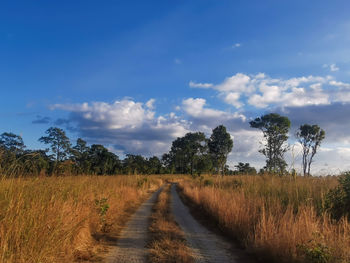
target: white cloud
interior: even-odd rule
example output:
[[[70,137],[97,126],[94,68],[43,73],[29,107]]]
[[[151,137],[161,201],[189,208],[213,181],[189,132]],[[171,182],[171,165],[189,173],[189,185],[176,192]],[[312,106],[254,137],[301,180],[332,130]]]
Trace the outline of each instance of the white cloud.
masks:
[[[214,85],[210,83],[198,83],[191,81],[189,83],[189,87],[194,88],[202,88],[207,89],[205,88],[210,88]]]
[[[334,63],[332,64],[327,65],[329,64],[323,64],[323,68],[325,68],[331,71],[331,72],[335,72],[339,70],[339,67]]]
[[[292,106],[300,107],[310,105],[326,105],[335,102],[350,102],[350,96],[349,91],[344,89],[350,87],[350,84],[342,82],[336,81],[330,76],[320,77],[322,76],[305,76],[287,79],[277,78],[272,78],[265,74],[261,73],[254,75],[247,75],[242,73],[238,73],[225,79],[222,83],[215,85],[205,86],[205,88],[211,88],[218,91],[218,95],[224,102],[237,108],[241,108],[247,104],[259,108],[287,107]],[[334,90],[335,86],[339,90]]]
[[[156,117],[154,111],[152,111],[154,100],[149,100],[145,105],[139,102],[135,102],[129,99],[124,99],[113,103],[99,102],[75,104],[56,104],[51,107],[52,110],[58,109],[70,112],[69,123],[75,123],[81,136],[88,139],[93,143],[100,143],[106,145],[110,145],[117,149],[121,150],[125,153],[138,153],[148,155],[157,154],[161,154],[167,151],[170,146],[172,140],[189,132],[189,123],[185,120],[178,118],[174,113],[167,116],[162,116]]]
[[[333,72],[340,70],[338,69],[340,68],[335,65],[337,64],[331,64],[330,66],[330,70]]]
[[[242,44],[240,43],[236,43],[232,45],[232,48],[237,48],[241,47]]]
[[[333,86],[345,88],[350,88],[350,84],[338,81],[335,81],[333,80],[328,83],[332,86]]]
[[[239,108],[243,106],[243,103],[239,102],[240,97],[240,93],[236,92],[230,92],[224,95],[224,100],[225,102],[234,106],[237,108]]]
[[[152,109],[150,110],[154,109],[154,107],[155,99],[151,98],[153,99],[148,100],[146,103],[147,108]]]
[[[228,119],[236,119],[238,118],[245,122],[246,117],[242,114],[236,113],[230,113],[223,111],[218,110],[205,107],[206,103],[206,100],[202,98],[189,98],[182,101],[183,109],[188,115],[195,118],[206,119],[215,119],[221,121]]]
[[[232,91],[237,92],[247,92],[251,91],[249,85],[251,80],[249,76],[246,75],[241,73],[237,73],[236,75],[226,78],[221,84],[215,86],[214,89],[215,89],[221,92],[228,92]]]

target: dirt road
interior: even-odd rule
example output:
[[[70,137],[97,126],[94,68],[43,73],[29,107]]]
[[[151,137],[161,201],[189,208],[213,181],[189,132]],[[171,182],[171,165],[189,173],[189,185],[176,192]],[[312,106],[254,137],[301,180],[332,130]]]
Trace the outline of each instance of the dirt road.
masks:
[[[233,247],[232,244],[225,239],[209,230],[196,221],[192,216],[188,207],[183,204],[176,190],[176,184],[171,185],[171,209],[176,221],[185,234],[185,237],[193,253],[196,262],[217,263],[233,263],[242,262],[249,263],[253,262],[242,257],[242,251]],[[105,259],[105,263],[122,263],[126,262],[133,263],[143,263],[147,262],[148,251],[145,247],[149,237],[149,227],[152,208],[157,199],[158,195],[164,188],[161,188],[156,192],[143,204],[139,208],[122,231],[118,240],[117,246],[112,249]]]
[[[177,185],[173,184],[171,189],[172,207],[172,211],[174,215],[176,221],[180,226],[185,234],[187,241],[193,250],[196,262],[217,262],[234,263],[239,262],[237,258],[230,252],[231,246],[232,245],[225,240],[201,225],[194,219],[190,213],[189,209],[184,205],[179,196],[176,190],[176,186]]]
[[[152,212],[152,207],[156,200],[158,195],[162,189],[161,188],[153,194],[147,201],[143,203],[135,213],[122,231],[118,240],[117,246],[112,249],[105,259],[105,263],[142,263],[146,262],[147,252],[146,246],[148,235],[148,229],[150,221],[150,217]]]

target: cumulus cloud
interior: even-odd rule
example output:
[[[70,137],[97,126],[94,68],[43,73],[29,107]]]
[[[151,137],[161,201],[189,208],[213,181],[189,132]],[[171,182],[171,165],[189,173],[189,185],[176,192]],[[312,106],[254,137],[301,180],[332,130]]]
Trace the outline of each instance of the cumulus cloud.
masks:
[[[148,155],[157,154],[161,154],[167,151],[171,143],[176,137],[183,136],[188,130],[189,125],[186,121],[181,119],[174,114],[156,117],[155,113],[152,109],[154,101],[150,100],[145,104],[133,101],[128,99],[124,99],[113,103],[99,102],[75,104],[54,104],[50,109],[58,109],[70,112],[69,119],[69,123],[75,123],[81,136],[94,143],[101,143],[121,150],[125,153],[136,153]]]
[[[322,76],[305,76],[286,79],[276,78],[272,78],[265,74],[261,73],[254,75],[248,75],[241,73],[236,74],[227,78],[220,84],[208,86],[202,88],[211,88],[218,91],[218,95],[224,102],[237,108],[241,108],[248,105],[259,108],[294,107],[300,107],[312,105],[327,105],[336,102],[350,102],[350,97],[349,92],[350,88],[350,84],[338,81],[330,76],[320,77]]]
[[[154,109],[154,107],[155,99],[151,99],[146,102],[146,107],[150,109],[150,110]]]
[[[187,115],[193,119],[200,120],[200,119],[207,120],[207,121],[214,120],[218,122],[223,122],[229,120],[233,120],[238,119],[243,122],[247,119],[246,118],[243,114],[239,114],[238,112],[232,113],[227,112],[205,107],[207,101],[203,98],[187,98],[189,99],[184,99],[182,102],[182,106],[183,110],[187,113]]]

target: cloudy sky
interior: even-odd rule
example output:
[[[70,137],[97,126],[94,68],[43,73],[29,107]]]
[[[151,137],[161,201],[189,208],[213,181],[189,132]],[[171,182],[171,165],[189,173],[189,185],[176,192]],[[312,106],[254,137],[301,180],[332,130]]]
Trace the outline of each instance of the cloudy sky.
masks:
[[[291,150],[286,157],[291,167],[300,168],[300,150],[295,142],[294,134],[300,124],[319,124],[326,132],[326,138],[315,160],[313,172],[318,174],[337,173],[350,167],[350,2],[346,0],[282,1],[278,0],[226,1],[201,0],[195,1],[85,1],[5,1],[0,4],[0,132],[12,132],[22,135],[28,148],[45,148],[37,141],[51,125],[64,128],[73,141],[80,137],[91,143],[101,143],[121,156],[127,153],[149,155],[160,155],[169,150],[172,141],[190,131],[204,131],[208,136],[217,125],[224,124],[234,138],[234,147],[228,161],[232,168],[238,162],[249,162],[258,168],[264,166],[264,158],[259,153],[261,133],[249,127],[249,120],[267,113],[276,112],[289,117],[292,122],[290,137]]]

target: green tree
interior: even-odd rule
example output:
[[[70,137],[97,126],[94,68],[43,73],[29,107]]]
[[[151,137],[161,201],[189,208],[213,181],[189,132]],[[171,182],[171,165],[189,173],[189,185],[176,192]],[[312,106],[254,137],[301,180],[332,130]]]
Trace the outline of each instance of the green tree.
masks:
[[[157,156],[153,156],[148,159],[148,169],[147,173],[150,174],[160,174],[161,172],[162,164],[160,160]]]
[[[173,174],[175,173],[175,169],[174,156],[170,153],[166,153],[162,155],[161,164],[162,162],[162,167],[164,167],[163,173],[164,172],[169,174]]]
[[[203,132],[197,132],[195,133],[188,133],[183,137],[178,138],[172,142],[172,146],[169,153],[166,157],[171,160],[167,160],[170,166],[173,165],[175,168],[176,172],[181,173],[190,173],[192,176],[198,168],[198,161],[201,155],[207,152],[207,140]]]
[[[80,174],[85,174],[90,172],[90,162],[89,157],[90,147],[87,146],[87,142],[80,138],[78,138],[76,144],[71,150],[72,158],[75,163],[76,168],[77,170],[76,172]]]
[[[319,125],[313,125],[305,124],[300,126],[298,132],[297,130],[296,136],[298,140],[302,147],[303,153],[302,158],[303,172],[304,176],[306,175],[310,176],[310,172],[311,164],[316,153],[318,148],[320,147],[321,142],[325,137],[325,131],[318,126]]]
[[[53,152],[56,163],[60,162],[66,159],[68,156],[70,152],[71,146],[69,138],[66,136],[65,131],[59,128],[55,127],[50,127],[45,133],[48,135],[43,137],[39,138],[39,141],[45,144],[49,144],[52,152]]]
[[[226,127],[222,125],[221,125],[212,130],[212,134],[209,140],[208,144],[209,148],[209,152],[211,155],[213,159],[213,163],[218,173],[221,171],[221,174],[224,175],[225,171],[225,167],[227,159],[228,154],[230,153],[233,147],[233,141],[231,138],[230,134],[226,131]]]
[[[250,166],[250,164],[249,163],[245,163],[239,162],[238,165],[235,165],[236,170],[235,172],[239,174],[251,175],[255,175],[257,172],[255,168]]]
[[[1,134],[0,139],[0,147],[8,151],[10,151],[16,154],[23,152],[23,151],[25,147],[22,137],[18,135],[11,133],[5,132]]]
[[[285,171],[287,165],[284,159],[284,154],[288,149],[288,145],[285,144],[288,138],[288,132],[291,124],[288,118],[275,113],[271,113],[255,119],[255,120],[250,122],[250,127],[260,129],[263,133],[264,138],[265,142],[264,148],[259,151],[266,157],[266,170],[271,173],[276,173],[283,174]]]
[[[103,145],[96,144],[92,144],[90,148],[89,155],[89,159],[91,163],[92,174],[93,173],[99,175],[109,174],[109,175],[118,173],[120,171],[121,165],[120,161],[118,156],[113,153],[109,152]]]
[[[127,174],[142,174],[147,173],[147,162],[143,156],[139,155],[127,154],[125,159],[123,161],[124,172]]]

